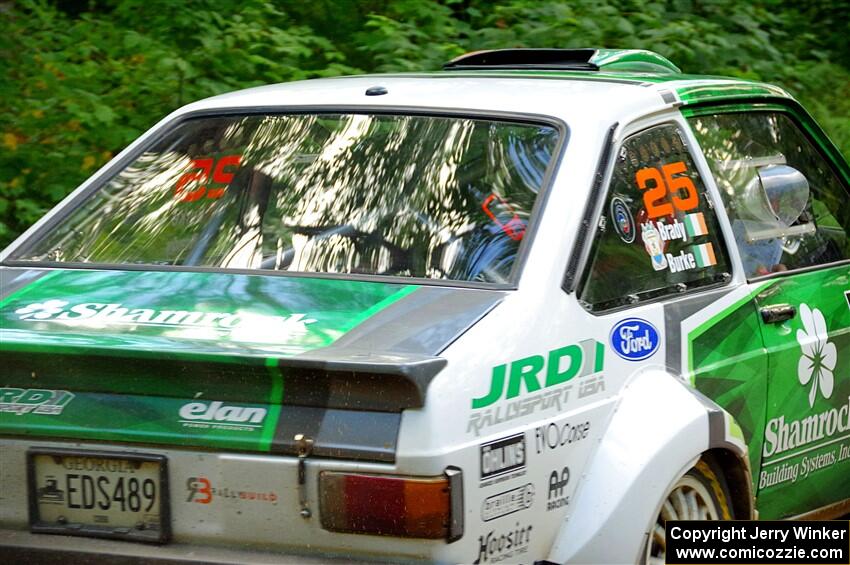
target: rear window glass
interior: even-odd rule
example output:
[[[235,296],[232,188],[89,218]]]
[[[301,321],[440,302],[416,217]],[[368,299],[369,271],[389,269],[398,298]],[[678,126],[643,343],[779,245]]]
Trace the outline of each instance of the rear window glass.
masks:
[[[509,281],[540,189],[559,142],[559,130],[548,125],[453,117],[345,114],[251,115],[192,119],[182,123],[108,181],[50,231],[14,259],[75,264],[186,266],[319,273],[363,274],[502,283]]]

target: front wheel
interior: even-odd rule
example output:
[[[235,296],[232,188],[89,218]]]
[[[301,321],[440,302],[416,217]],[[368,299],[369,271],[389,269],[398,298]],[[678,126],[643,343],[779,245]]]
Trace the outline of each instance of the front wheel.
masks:
[[[650,535],[647,545],[646,564],[665,564],[666,550],[666,522],[670,520],[730,520],[734,518],[731,509],[731,498],[724,480],[705,460],[701,460],[676,482],[668,493],[662,505]]]

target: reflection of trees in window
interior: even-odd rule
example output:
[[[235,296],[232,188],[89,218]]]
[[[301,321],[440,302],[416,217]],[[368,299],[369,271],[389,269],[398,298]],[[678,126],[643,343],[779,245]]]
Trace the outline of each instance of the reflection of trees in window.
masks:
[[[557,142],[557,131],[549,127],[466,119],[354,114],[329,115],[255,116],[193,120],[186,123],[114,178],[40,246],[56,260],[107,263],[137,262],[280,269],[303,272],[362,273],[475,280],[502,281],[509,277],[520,242],[482,210],[482,203],[493,193],[504,210],[489,211],[493,219],[500,215],[526,224]],[[196,159],[215,159],[234,154],[241,156],[238,170],[220,198],[187,202],[175,197],[175,186]]]
[[[850,199],[836,176],[806,137],[787,115],[776,112],[751,112],[710,115],[692,118],[691,123],[717,182],[736,234],[736,240],[749,276],[764,275],[774,271],[801,268],[850,258],[850,243],[847,236],[847,228],[850,224]],[[757,202],[750,193],[754,187],[760,187],[757,176],[760,168],[780,164],[792,167],[805,175],[810,187],[810,203],[794,225],[815,225],[812,231],[798,230],[794,236],[755,241],[748,235],[755,231],[767,231],[771,226],[763,227],[765,211],[752,209]],[[765,260],[766,248],[776,249],[769,261]]]

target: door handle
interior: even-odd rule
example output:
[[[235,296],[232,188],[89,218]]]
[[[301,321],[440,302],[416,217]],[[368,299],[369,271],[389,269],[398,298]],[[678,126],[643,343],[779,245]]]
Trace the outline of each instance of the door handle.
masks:
[[[797,310],[795,306],[784,304],[777,305],[769,306],[760,309],[762,319],[765,324],[776,324],[784,322],[791,319],[796,316]]]

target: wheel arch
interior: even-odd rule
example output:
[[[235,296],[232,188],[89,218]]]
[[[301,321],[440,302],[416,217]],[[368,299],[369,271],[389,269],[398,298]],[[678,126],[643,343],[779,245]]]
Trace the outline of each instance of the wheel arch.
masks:
[[[743,519],[753,516],[752,487],[746,448],[740,428],[731,416],[709,399],[676,377],[660,369],[651,369],[635,374],[625,386],[596,450],[581,473],[581,481],[575,493],[567,515],[552,545],[547,561],[558,563],[573,562],[635,562],[639,560],[646,536],[657,515],[657,509],[671,485],[703,457],[710,456],[721,470],[733,496],[732,503],[736,517]]]

